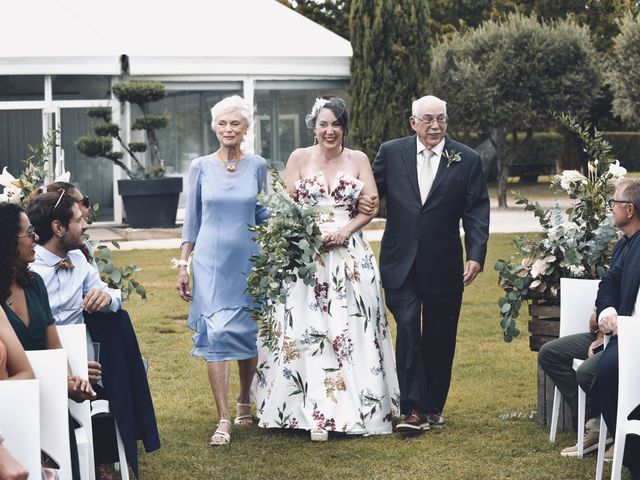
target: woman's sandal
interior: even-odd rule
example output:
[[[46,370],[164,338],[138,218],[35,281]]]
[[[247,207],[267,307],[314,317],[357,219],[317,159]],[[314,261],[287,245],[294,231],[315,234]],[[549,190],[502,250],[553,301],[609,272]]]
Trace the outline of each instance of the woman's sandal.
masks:
[[[220,424],[228,424],[231,428],[231,421],[224,419],[220,419],[216,427],[216,429],[210,440],[210,446],[218,446],[230,444],[231,438],[231,434],[219,429]]]
[[[250,411],[250,404],[240,403],[236,403],[237,415],[238,415],[234,420],[234,425],[241,426],[249,426],[253,425],[253,417]],[[249,414],[241,414],[241,408],[249,408]]]

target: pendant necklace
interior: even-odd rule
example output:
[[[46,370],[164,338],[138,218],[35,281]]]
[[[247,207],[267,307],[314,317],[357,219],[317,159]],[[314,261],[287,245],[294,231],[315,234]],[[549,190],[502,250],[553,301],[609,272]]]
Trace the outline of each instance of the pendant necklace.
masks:
[[[231,172],[235,172],[237,168],[237,162],[238,164],[239,160],[224,160],[225,166],[227,171],[233,173]]]

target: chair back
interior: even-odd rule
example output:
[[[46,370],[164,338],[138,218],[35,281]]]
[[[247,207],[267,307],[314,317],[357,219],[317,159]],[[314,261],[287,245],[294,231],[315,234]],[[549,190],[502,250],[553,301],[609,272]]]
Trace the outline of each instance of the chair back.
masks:
[[[68,399],[69,410],[74,418],[81,424],[81,428],[76,430],[76,438],[78,445],[79,460],[82,480],[95,480],[93,441],[91,413],[91,405],[89,399],[79,404],[72,399]],[[88,379],[86,324],[74,324],[57,326],[57,331],[61,342],[67,354],[69,365],[73,374]]]
[[[58,350],[45,350],[27,351],[26,353],[36,378],[39,382],[40,418],[40,438],[41,448],[60,465],[59,479],[71,479],[72,475],[69,440],[69,419],[67,383],[67,354],[62,348]]]
[[[29,478],[39,479],[41,475],[40,458],[40,434],[39,385],[37,380],[7,380],[0,382],[0,428],[5,439],[4,445],[11,454],[29,473]]]
[[[564,278],[560,278],[560,326],[559,337],[572,334],[589,332],[589,321],[593,311],[598,290],[599,280]]]
[[[640,318],[619,316],[617,329],[618,337],[618,360],[619,364],[618,403],[618,418],[622,417],[625,419],[637,408],[640,402],[640,365]]]

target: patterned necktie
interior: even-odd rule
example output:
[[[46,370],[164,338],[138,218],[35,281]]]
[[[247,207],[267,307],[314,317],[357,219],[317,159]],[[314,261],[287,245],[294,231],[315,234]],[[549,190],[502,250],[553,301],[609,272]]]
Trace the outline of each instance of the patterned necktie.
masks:
[[[75,266],[69,259],[65,258],[60,261],[54,266],[55,270],[56,271],[68,269],[71,270],[75,268]]]
[[[431,158],[434,154],[433,150],[426,149],[422,150],[423,160],[421,168],[419,174],[419,187],[422,205],[426,200],[431,187],[433,182],[433,170],[431,164]]]

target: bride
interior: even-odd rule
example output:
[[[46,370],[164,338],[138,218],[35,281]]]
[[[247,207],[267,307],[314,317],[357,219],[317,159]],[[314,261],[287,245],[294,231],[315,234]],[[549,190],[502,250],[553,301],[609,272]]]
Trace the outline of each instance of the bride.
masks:
[[[258,368],[256,374],[256,404],[261,427],[311,430],[311,440],[327,440],[329,430],[351,434],[379,434],[392,432],[391,418],[397,414],[399,392],[389,327],[382,298],[379,274],[374,254],[360,230],[375,216],[358,213],[355,202],[360,194],[375,196],[378,190],[366,154],[343,147],[348,128],[348,119],[344,100],[334,96],[317,99],[305,122],[315,135],[314,146],[295,150],[289,158],[283,178],[289,192],[301,202],[322,207],[326,212],[319,223],[324,239],[323,253],[317,259],[316,286],[307,286],[301,280],[290,287],[285,304],[280,306],[276,319],[280,342],[270,350],[264,345],[259,345]]]

